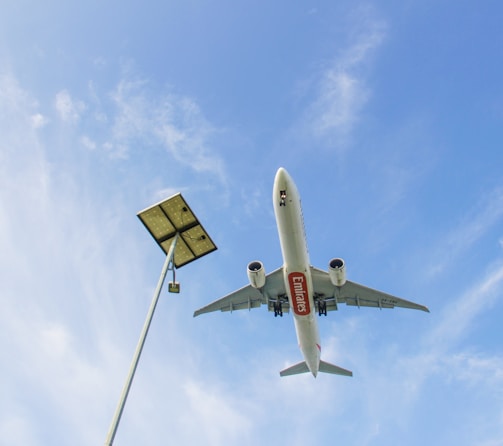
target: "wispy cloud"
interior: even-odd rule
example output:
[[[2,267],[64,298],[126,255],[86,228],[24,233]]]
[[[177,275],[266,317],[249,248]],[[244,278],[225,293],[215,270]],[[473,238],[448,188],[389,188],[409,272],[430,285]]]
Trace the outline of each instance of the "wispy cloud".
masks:
[[[442,364],[443,369],[450,380],[463,382],[472,388],[479,386],[499,388],[503,385],[503,357],[492,355],[483,355],[477,352],[471,353],[466,351],[462,351],[445,357],[440,360]]]
[[[138,240],[124,231],[129,219],[120,192],[112,187],[104,207],[92,172],[86,176],[79,167],[80,157],[114,175],[115,160],[105,166],[88,151],[66,153],[70,160],[63,167],[52,154],[66,148],[48,144],[38,125],[34,125],[33,116],[42,115],[42,107],[11,75],[0,79],[0,116],[7,118],[0,120],[0,247],[0,304],[0,337],[2,350],[7,359],[1,372],[0,433],[2,438],[14,444],[19,441],[28,446],[43,444],[91,444],[104,437],[120,387],[111,384],[121,380],[128,364],[137,333],[131,334],[131,322],[136,326],[145,309],[140,296],[145,296],[144,269],[138,270],[142,255],[138,251]],[[74,114],[72,95],[65,93],[58,96],[61,118],[69,127],[68,138],[98,150],[95,140],[81,140],[89,107],[81,107],[82,115]],[[209,408],[224,409],[226,400],[219,402],[207,396]],[[56,432],[50,432],[51,422],[66,427]],[[199,395],[196,387],[188,394]],[[201,432],[196,443],[204,441]],[[126,177],[136,168],[131,165]],[[146,122],[139,131],[150,127]],[[171,339],[178,339],[175,331]]]
[[[60,387],[70,380],[73,373],[81,370],[74,361],[76,351],[68,348],[70,339],[67,323],[59,323],[65,312],[58,297],[66,282],[64,274],[71,270],[68,252],[68,221],[64,217],[76,212],[75,201],[65,202],[69,184],[59,183],[59,188],[55,186],[58,181],[46,158],[44,145],[39,138],[36,126],[32,126],[32,117],[39,113],[37,101],[21,88],[13,76],[0,80],[0,93],[8,100],[0,102],[0,114],[10,116],[10,124],[0,120],[0,132],[5,136],[0,165],[0,290],[1,314],[0,335],[2,350],[9,359],[2,369],[2,381],[8,392],[2,392],[6,399],[0,403],[2,438],[9,438],[22,427],[23,444],[41,444],[42,426],[44,422],[44,412],[38,413],[39,422],[33,414],[38,410],[32,398],[42,402],[47,409],[58,407],[54,415],[63,417],[69,400],[61,407],[58,402],[69,389]],[[81,271],[83,275],[87,265],[83,261]],[[78,394],[77,386],[70,390]],[[86,362],[79,358],[80,365]],[[29,399],[24,392],[31,393]]]
[[[86,106],[83,101],[74,99],[66,89],[61,91],[56,94],[54,105],[59,116],[63,121],[73,123],[77,122],[80,118],[82,113],[86,110]]]
[[[147,268],[137,267],[144,262],[137,241],[126,228],[131,217],[118,188],[110,186],[104,205],[95,172],[116,175],[117,160],[110,156],[99,157],[100,149],[105,156],[122,149],[126,161],[121,164],[124,182],[138,167],[127,159],[137,159],[153,145],[165,150],[172,165],[216,177],[224,175],[225,162],[211,144],[215,130],[193,100],[167,93],[154,100],[145,85],[122,81],[108,99],[103,95],[91,99],[62,89],[47,107],[57,112],[52,119],[45,118],[44,107],[11,76],[0,81],[0,122],[0,249],[0,303],[0,335],[2,351],[8,359],[1,372],[0,430],[1,438],[29,446],[44,444],[92,444],[105,436],[146,308],[144,299],[151,291],[144,279]],[[144,389],[147,397],[138,404],[147,412],[137,413],[133,402],[128,408],[133,417],[132,426],[141,429],[161,426],[149,437],[149,444],[160,444],[159,432],[193,444],[237,444],[244,432],[253,432],[252,419],[258,412],[253,404],[247,407],[229,391],[216,392],[214,381],[191,367],[186,352],[200,348],[195,344],[188,349],[175,320],[168,337],[174,346],[170,353],[176,360],[176,367],[154,359],[152,369],[143,370],[147,383],[136,380],[135,388]],[[166,414],[155,408],[158,418],[152,421],[152,398],[157,398],[160,383],[166,383],[167,376],[174,386],[162,386],[170,403],[166,404],[178,426],[164,430]],[[41,127],[51,128],[55,124],[65,126],[65,142],[59,146],[46,139],[51,132],[41,131]],[[164,195],[176,191],[171,180],[158,188]],[[80,143],[83,150],[66,151],[67,140]],[[82,158],[93,167],[87,172],[79,165]],[[48,432],[53,422],[64,427],[54,433]],[[65,163],[59,165],[58,150],[65,153]],[[200,428],[192,429],[195,417]],[[108,132],[104,123],[110,123],[112,129]],[[121,432],[128,433],[126,424]]]
[[[223,181],[225,177],[225,168],[223,160],[211,146],[211,140],[218,131],[204,116],[198,105],[190,98],[164,92],[156,101],[150,98],[144,81],[121,81],[112,95],[117,111],[113,124],[113,144],[128,153],[132,144],[140,138],[148,140],[153,144],[161,146],[179,163],[199,172],[209,172],[218,177]]]
[[[245,415],[242,402],[235,400],[233,402],[229,395],[204,388],[199,384],[195,382],[187,382],[184,387],[190,408],[190,419],[184,420],[188,426],[197,425],[204,431],[205,444],[211,445],[234,444],[241,439],[240,443],[247,444],[248,442],[242,438],[249,437],[249,433],[253,428],[253,421]]]
[[[308,110],[307,120],[310,130],[315,137],[327,142],[332,147],[340,149],[346,145],[357,122],[361,111],[371,95],[370,89],[366,83],[365,69],[372,54],[383,42],[386,31],[386,24],[381,20],[373,18],[371,9],[360,9],[351,20],[355,22],[351,24],[355,29],[350,43],[347,48],[340,50],[338,54],[322,72],[317,85],[317,97]]]
[[[497,223],[503,218],[503,188],[498,187],[487,193],[485,193],[478,203],[467,215],[463,217],[459,225],[450,232],[438,245],[434,252],[430,257],[432,261],[428,270],[429,277],[433,277],[443,272],[445,268],[463,253],[469,249]]]
[[[379,429],[384,426],[405,427],[413,423],[413,418],[427,403],[424,396],[429,385],[448,387],[452,382],[462,392],[467,394],[466,399],[479,398],[481,394],[487,396],[484,405],[480,410],[486,424],[474,423],[474,433],[480,434],[480,444],[490,444],[503,430],[502,414],[493,410],[501,405],[501,394],[495,392],[503,383],[503,358],[496,349],[493,353],[485,352],[478,342],[482,328],[478,322],[484,314],[488,314],[501,304],[503,297],[503,264],[499,258],[478,267],[463,264],[469,274],[462,274],[467,284],[464,290],[456,295],[440,295],[427,279],[420,291],[436,299],[434,303],[429,302],[432,313],[428,315],[420,314],[410,316],[419,320],[427,318],[421,325],[421,331],[414,331],[412,336],[405,341],[384,337],[377,340],[380,345],[377,352],[373,353],[376,332],[370,338],[365,334],[373,330],[370,320],[374,315],[368,312],[344,319],[330,330],[332,334],[324,345],[323,354],[334,362],[350,369],[355,362],[355,375],[362,390],[359,394],[362,432],[360,444],[375,444],[386,435]],[[474,246],[502,218],[501,190],[496,188],[477,203],[450,233],[455,235],[443,237],[448,243],[428,250],[438,252],[450,252],[442,260],[442,267],[446,269],[460,264],[459,255]],[[475,408],[461,407],[455,410],[471,413]],[[423,272],[419,271],[419,276],[425,276],[429,268],[425,264]],[[355,403],[349,399],[343,401],[350,405]],[[415,330],[417,326],[411,325],[410,329]]]
[[[496,438],[495,432],[503,431],[502,415],[495,410],[500,404],[502,394],[495,394],[495,389],[499,389],[503,383],[503,359],[502,355],[479,352],[476,343],[472,341],[470,334],[477,320],[483,312],[490,311],[503,294],[503,265],[500,263],[491,268],[485,277],[475,281],[466,292],[447,303],[441,310],[428,315],[418,314],[417,319],[425,317],[431,320],[428,331],[416,332],[405,340],[381,337],[370,322],[374,315],[367,312],[342,321],[332,330],[334,334],[328,338],[323,351],[326,359],[338,355],[332,362],[351,368],[353,362],[357,389],[349,382],[337,395],[338,400],[350,411],[355,404],[360,414],[358,424],[350,438],[358,444],[385,444],[390,430],[400,431],[416,424],[415,416],[431,404],[427,399],[432,395],[429,386],[440,387],[454,385],[457,393],[462,392],[468,401],[480,399],[480,395],[488,395],[480,412],[484,418],[484,424],[474,423],[473,429],[479,430],[480,438]],[[464,411],[471,413],[476,409],[467,407],[451,408],[453,417]],[[414,330],[418,326],[411,324],[408,330]],[[365,336],[369,331],[373,332],[372,336]]]
[[[32,121],[34,128],[41,128],[48,124],[49,120],[45,116],[40,113],[37,113],[32,116]]]
[[[491,308],[495,301],[503,295],[503,264],[495,264],[482,280],[476,282],[460,297],[453,302],[451,301],[443,308],[443,316],[437,325],[430,333],[427,338],[428,350],[436,352],[440,354],[446,351],[464,336],[466,336],[473,321],[481,312],[486,311]],[[483,301],[483,305],[479,304]]]
[[[148,81],[123,78],[111,92],[98,92],[94,83],[90,82],[87,100],[77,99],[67,88],[60,91],[55,95],[54,106],[58,117],[66,124],[75,124],[81,121],[79,142],[82,146],[91,150],[102,150],[109,158],[119,160],[128,160],[147,151],[161,149],[179,165],[190,170],[212,176],[222,183],[226,181],[226,165],[215,145],[221,131],[211,124],[195,101],[188,97],[172,93],[164,89],[158,92],[153,92],[154,87]],[[40,114],[33,114],[33,126],[38,127],[45,126],[49,120]]]

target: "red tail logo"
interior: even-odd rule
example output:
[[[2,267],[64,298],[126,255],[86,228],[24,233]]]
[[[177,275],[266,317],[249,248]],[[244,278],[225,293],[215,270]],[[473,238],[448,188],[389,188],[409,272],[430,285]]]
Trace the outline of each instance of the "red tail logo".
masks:
[[[310,308],[306,277],[303,273],[299,272],[293,272],[288,275],[289,284],[292,300],[292,304],[294,312],[298,315],[307,315],[311,312]]]

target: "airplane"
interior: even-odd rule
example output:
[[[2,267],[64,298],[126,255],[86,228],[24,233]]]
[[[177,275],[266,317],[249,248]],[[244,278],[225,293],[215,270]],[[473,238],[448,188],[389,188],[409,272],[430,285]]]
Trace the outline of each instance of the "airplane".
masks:
[[[321,360],[321,345],[316,314],[327,316],[327,311],[338,310],[339,304],[362,307],[388,308],[401,307],[429,312],[428,307],[346,280],[345,261],[339,258],[330,259],[327,272],[311,266],[307,246],[300,196],[295,183],[285,168],[280,167],[275,176],[273,191],[273,202],[284,265],[267,275],[261,261],[253,261],[248,264],[247,273],[250,284],[195,311],[194,317],[206,313],[216,311],[230,311],[256,308],[266,304],[275,317],[280,316],[292,309],[295,328],[300,349],[304,360],[281,371],[280,377],[310,372],[316,378],[318,372],[348,376],[352,376],[352,372],[343,368]]]

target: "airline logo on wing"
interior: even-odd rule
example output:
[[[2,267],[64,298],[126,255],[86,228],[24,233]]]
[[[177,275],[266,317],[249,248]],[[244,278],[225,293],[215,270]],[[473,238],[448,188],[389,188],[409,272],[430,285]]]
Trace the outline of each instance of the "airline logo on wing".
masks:
[[[293,308],[295,313],[300,316],[304,315],[308,315],[310,313],[310,309],[306,278],[304,274],[300,272],[291,272],[288,276]]]

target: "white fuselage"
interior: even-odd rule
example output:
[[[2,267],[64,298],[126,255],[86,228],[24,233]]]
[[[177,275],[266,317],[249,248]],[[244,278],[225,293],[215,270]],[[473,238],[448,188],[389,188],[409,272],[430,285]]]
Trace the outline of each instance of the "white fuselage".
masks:
[[[285,169],[281,168],[277,171],[274,183],[273,194],[273,201],[279,236],[284,263],[283,267],[285,286],[288,295],[289,303],[294,319],[295,327],[300,349],[311,373],[316,376],[319,369],[321,349],[316,313],[313,297],[313,288],[309,257],[306,239],[300,198],[297,188],[291,177]]]

